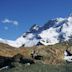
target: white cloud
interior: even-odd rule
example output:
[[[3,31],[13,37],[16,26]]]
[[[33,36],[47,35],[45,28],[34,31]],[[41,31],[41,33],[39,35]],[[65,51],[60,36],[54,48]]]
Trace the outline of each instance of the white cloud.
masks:
[[[18,25],[18,21],[13,21],[13,24],[17,26]]]
[[[20,25],[19,24],[18,21],[14,20],[11,20],[7,18],[5,18],[5,19],[1,21],[1,22],[5,24],[6,23],[10,24],[10,23],[16,26]]]

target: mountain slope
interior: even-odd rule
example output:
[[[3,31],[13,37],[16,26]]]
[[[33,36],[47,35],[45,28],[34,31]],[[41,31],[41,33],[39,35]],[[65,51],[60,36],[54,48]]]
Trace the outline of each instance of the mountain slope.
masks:
[[[64,58],[64,52],[67,48],[72,54],[72,45],[69,45],[69,43],[59,43],[61,44],[57,44],[48,46],[41,46],[35,47],[37,46],[33,47],[28,47],[30,48],[26,47],[27,48],[23,47],[19,48],[14,48],[8,45],[4,44],[0,44],[0,56],[7,57],[12,57],[18,54],[20,54],[27,58],[30,58],[31,59],[35,57],[32,57],[32,53],[33,53],[38,56],[41,56],[42,58],[38,60],[34,59],[36,63],[38,61],[39,61],[45,64],[61,64],[65,61]]]
[[[28,32],[25,33],[19,37],[14,41],[1,39],[0,40],[1,43],[4,43],[14,47],[18,48],[22,46],[29,47],[37,45],[39,42],[43,44],[44,45],[51,45],[62,42],[66,41],[71,40],[72,34],[72,16],[67,17],[69,18],[58,18],[50,20],[45,24],[43,25],[45,26],[40,27],[37,25],[36,24],[31,27]]]

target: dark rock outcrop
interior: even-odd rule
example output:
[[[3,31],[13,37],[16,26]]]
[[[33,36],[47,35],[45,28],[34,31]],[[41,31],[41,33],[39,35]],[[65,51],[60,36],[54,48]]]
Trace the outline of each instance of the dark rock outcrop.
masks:
[[[29,64],[34,64],[34,60],[29,58],[27,58],[20,54],[18,54],[12,57],[6,57],[0,56],[0,68],[7,66],[11,67],[9,68],[14,67],[13,62],[16,62],[24,64],[31,63]]]
[[[12,67],[11,62],[13,62],[13,61],[12,57],[6,57],[0,56],[0,68],[7,66]]]

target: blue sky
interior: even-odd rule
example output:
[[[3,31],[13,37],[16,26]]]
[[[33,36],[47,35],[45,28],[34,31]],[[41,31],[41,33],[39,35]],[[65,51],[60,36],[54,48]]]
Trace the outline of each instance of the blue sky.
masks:
[[[71,11],[72,13],[72,0],[0,0],[0,38],[9,39],[14,40],[18,37],[23,33],[27,31],[33,24],[43,25],[45,23],[50,19],[56,18],[59,17],[66,17],[68,16]]]

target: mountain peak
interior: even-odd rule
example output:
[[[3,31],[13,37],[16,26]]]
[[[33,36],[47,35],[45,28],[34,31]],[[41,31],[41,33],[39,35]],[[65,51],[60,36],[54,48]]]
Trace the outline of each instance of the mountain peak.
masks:
[[[34,24],[30,29],[30,31],[37,31],[39,28],[40,27],[36,24]]]
[[[71,39],[72,39],[71,36],[72,38],[72,12],[68,18],[61,18],[61,17],[50,20],[45,24],[41,27],[40,27],[36,24],[35,24],[30,28],[28,32],[25,33],[14,41],[8,40],[0,39],[0,42],[5,43],[11,46],[19,48],[19,47],[24,46],[26,47],[35,46],[40,42],[40,44],[45,45],[51,45],[65,41],[67,41]]]

